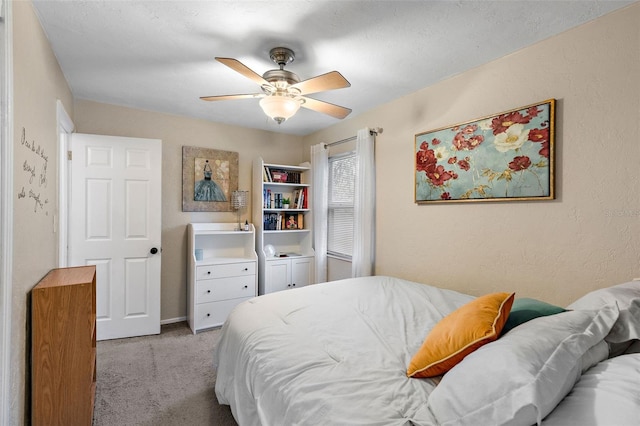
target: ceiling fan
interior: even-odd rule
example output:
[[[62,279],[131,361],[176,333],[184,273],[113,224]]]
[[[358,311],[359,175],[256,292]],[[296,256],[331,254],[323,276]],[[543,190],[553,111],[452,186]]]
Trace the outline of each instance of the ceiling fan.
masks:
[[[351,109],[304,96],[310,94],[325,91],[350,87],[350,83],[337,71],[332,71],[303,81],[294,73],[284,69],[284,66],[293,61],[295,57],[293,50],[283,47],[277,47],[270,50],[270,57],[280,68],[267,71],[261,76],[236,59],[218,57],[214,59],[259,84],[263,93],[209,96],[199,98],[206,101],[216,101],[249,98],[261,98],[260,105],[265,114],[280,124],[295,114],[301,106],[342,120],[350,113]]]

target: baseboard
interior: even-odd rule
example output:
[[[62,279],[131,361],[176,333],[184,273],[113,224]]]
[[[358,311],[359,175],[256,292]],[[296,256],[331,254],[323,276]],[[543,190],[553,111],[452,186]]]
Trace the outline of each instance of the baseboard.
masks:
[[[168,319],[161,320],[160,323],[162,325],[171,324],[173,323],[182,322],[187,320],[187,318],[185,315],[184,317],[180,317]]]

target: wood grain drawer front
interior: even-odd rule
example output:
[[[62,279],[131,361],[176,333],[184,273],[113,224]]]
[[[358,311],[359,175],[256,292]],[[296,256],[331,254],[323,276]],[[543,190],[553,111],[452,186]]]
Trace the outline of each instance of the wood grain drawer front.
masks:
[[[200,266],[196,268],[196,280],[230,277],[245,275],[255,275],[256,271],[256,262],[241,262],[239,263],[235,263],[211,265]]]
[[[238,298],[255,297],[255,275],[247,275],[245,276],[219,278],[208,280],[202,280],[197,282],[197,292],[196,297],[197,303],[202,303],[225,300]]]
[[[195,322],[198,330],[222,325],[226,320],[228,316],[235,306],[244,301],[251,299],[251,297],[246,297],[248,298],[233,299],[215,302],[204,303],[196,305],[195,310]]]

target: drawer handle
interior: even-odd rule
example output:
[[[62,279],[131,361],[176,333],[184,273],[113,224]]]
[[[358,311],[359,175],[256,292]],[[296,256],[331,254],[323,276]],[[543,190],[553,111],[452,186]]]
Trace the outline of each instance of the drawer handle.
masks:
[[[211,271],[207,271],[207,274],[211,274]]]
[[[207,290],[208,295],[210,292],[211,294],[211,290]]]
[[[246,285],[243,287],[246,289],[249,287]]]
[[[295,285],[297,284],[293,283],[292,286],[295,287]]]
[[[207,313],[206,316],[209,317],[210,317],[210,313]]]
[[[248,268],[246,267],[245,266],[244,271],[248,271]]]

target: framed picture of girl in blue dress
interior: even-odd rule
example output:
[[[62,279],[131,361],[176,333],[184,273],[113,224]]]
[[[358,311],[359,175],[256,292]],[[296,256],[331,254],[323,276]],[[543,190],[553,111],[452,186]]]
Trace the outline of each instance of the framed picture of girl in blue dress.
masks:
[[[183,146],[183,211],[232,211],[231,200],[231,193],[238,188],[238,153],[205,148]]]

